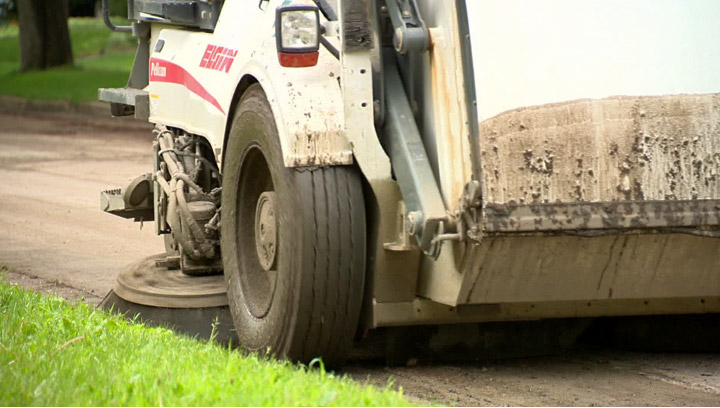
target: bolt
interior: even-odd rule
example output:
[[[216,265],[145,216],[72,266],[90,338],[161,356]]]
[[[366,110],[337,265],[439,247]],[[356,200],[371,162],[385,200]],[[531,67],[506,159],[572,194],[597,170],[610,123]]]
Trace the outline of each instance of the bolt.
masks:
[[[381,6],[380,11],[383,13],[387,13],[388,11],[388,10],[387,6]]]
[[[401,28],[397,28],[394,33],[393,39],[393,43],[395,47],[396,51],[400,53],[404,53],[402,52],[403,46],[403,32]]]
[[[407,214],[407,221],[406,230],[409,235],[415,235],[419,232],[420,228],[420,223],[422,219],[422,213],[418,211],[412,211]]]
[[[380,100],[374,100],[373,102],[373,106],[374,114],[376,117],[380,115],[382,112],[381,108],[381,104]]]
[[[402,16],[405,18],[409,18],[411,15],[409,10],[403,10],[402,12]]]

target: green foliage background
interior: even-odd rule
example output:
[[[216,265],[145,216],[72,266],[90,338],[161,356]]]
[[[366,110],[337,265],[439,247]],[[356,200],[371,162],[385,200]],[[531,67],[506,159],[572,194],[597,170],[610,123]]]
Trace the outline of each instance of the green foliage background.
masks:
[[[137,39],[128,34],[112,32],[104,24],[101,19],[91,18],[70,18],[69,25],[73,54],[75,58],[75,67],[62,67],[22,74],[18,73],[19,63],[18,25],[8,25],[0,28],[0,95],[9,95],[32,99],[55,100],[68,100],[76,102],[97,100],[97,88],[121,87],[126,84],[133,61]],[[124,24],[126,20],[115,19],[120,24]]]
[[[100,10],[100,0],[69,0],[70,17],[87,17],[94,16],[96,9]],[[17,19],[17,0],[0,0],[0,24],[7,24]],[[109,8],[111,16],[127,17],[127,0],[109,0]]]

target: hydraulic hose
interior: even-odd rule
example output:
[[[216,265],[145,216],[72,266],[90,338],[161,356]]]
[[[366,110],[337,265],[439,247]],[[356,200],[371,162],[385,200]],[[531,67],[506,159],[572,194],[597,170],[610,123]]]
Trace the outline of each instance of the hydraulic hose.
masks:
[[[199,246],[202,253],[208,258],[213,258],[215,255],[215,251],[212,245],[207,240],[201,228],[190,212],[188,205],[183,192],[184,182],[181,178],[176,181],[177,188],[176,193],[176,199],[181,215],[185,221],[192,235]]]
[[[192,259],[199,260],[203,258],[203,255],[198,251],[194,242],[184,234],[182,232],[177,207],[177,196],[175,192],[177,189],[177,180],[171,180],[170,184],[164,179],[162,174],[158,171],[157,178],[158,182],[167,195],[168,197],[167,221],[171,228],[171,233],[173,237],[182,247],[183,251],[187,253]]]
[[[184,169],[182,165],[179,160],[174,153],[174,144],[171,137],[171,133],[168,131],[159,132],[158,139],[160,146],[160,154],[162,158],[167,165],[171,175],[173,176],[178,173],[184,173]]]
[[[177,155],[182,156],[188,156],[193,157],[197,159],[206,164],[212,173],[215,174],[219,181],[221,182],[223,176],[219,172],[218,166],[211,162],[206,158],[194,153],[185,152],[180,149],[176,149],[172,151]]]
[[[201,227],[194,218],[188,206],[184,191],[185,184],[198,193],[205,194],[201,187],[196,183],[185,173],[184,168],[174,151],[174,143],[171,132],[167,130],[159,130],[157,134],[157,139],[160,146],[160,155],[168,167],[171,177],[169,185],[162,174],[157,175],[158,180],[168,196],[168,201],[167,217],[174,237],[184,248],[188,248],[189,255],[194,259],[200,259],[204,256],[212,259],[215,255],[215,250],[213,246],[207,239]],[[185,234],[180,230],[180,217],[191,234]]]
[[[191,179],[187,174],[183,173],[178,173],[174,175],[173,174],[173,178],[184,181],[189,187],[199,194],[205,194],[205,193],[199,185],[198,185],[193,181]]]

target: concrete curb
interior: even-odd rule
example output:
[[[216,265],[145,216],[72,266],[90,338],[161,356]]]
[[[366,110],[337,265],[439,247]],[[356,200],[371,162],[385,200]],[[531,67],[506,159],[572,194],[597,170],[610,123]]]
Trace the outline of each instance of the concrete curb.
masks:
[[[62,100],[35,100],[12,96],[0,95],[0,113],[23,115],[71,116],[80,120],[87,121],[122,129],[133,130],[149,130],[154,126],[146,121],[137,120],[132,117],[111,117],[109,102],[96,101],[82,102],[78,103]]]
[[[35,100],[12,96],[0,95],[0,111],[7,113],[44,112],[64,112],[78,114],[86,116],[109,118],[110,114],[109,104],[105,102],[95,101],[83,102],[75,103],[70,101],[60,100]]]

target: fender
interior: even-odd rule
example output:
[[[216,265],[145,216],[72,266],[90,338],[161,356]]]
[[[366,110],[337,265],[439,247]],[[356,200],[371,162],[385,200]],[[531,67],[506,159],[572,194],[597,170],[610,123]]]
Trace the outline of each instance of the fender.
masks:
[[[342,93],[338,81],[339,64],[332,64],[332,56],[326,52],[321,54],[318,66],[310,68],[285,68],[278,65],[264,65],[261,59],[250,60],[243,69],[244,74],[237,82],[234,101],[239,101],[246,86],[241,85],[248,77],[259,83],[263,89],[271,106],[280,138],[285,167],[311,167],[337,165],[348,165],[353,163],[352,147],[345,135]],[[233,112],[228,115],[225,131],[226,139],[228,134]],[[278,57],[273,56],[275,63]]]

